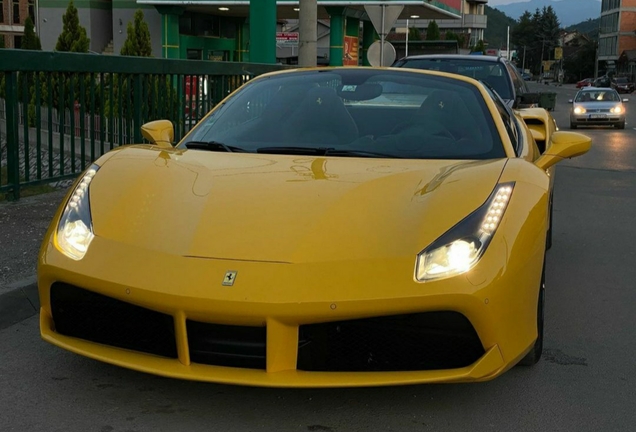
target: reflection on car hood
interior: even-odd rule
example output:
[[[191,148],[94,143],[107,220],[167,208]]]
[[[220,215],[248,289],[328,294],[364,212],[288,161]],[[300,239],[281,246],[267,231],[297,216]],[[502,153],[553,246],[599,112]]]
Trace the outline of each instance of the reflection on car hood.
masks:
[[[100,170],[90,186],[91,208],[96,236],[149,250],[184,256],[282,262],[324,261],[405,256],[413,256],[484,202],[496,184],[505,164],[505,159],[486,161],[439,161],[363,158],[315,157],[178,150],[162,151],[150,146],[134,146],[118,152]]]

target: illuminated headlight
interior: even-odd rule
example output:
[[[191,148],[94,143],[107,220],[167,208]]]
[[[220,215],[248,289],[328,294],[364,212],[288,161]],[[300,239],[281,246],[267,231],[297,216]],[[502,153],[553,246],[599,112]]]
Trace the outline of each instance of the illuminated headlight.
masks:
[[[574,108],[574,113],[577,114],[582,114],[586,113],[586,112],[585,108],[581,107],[582,106],[578,106]]]
[[[421,282],[429,281],[453,276],[467,272],[476,264],[484,253],[496,231],[501,221],[511,197],[515,183],[499,184],[489,198],[482,206],[448,231],[420,253],[417,257],[416,266],[416,279]]]
[[[610,112],[616,114],[621,114],[625,111],[624,110],[622,106],[616,106],[611,109]]]
[[[98,165],[93,164],[85,173],[75,188],[65,208],[59,223],[57,231],[57,244],[62,253],[75,260],[79,260],[83,258],[90,244],[94,237],[90,208],[89,191],[89,186],[92,180],[99,169]]]

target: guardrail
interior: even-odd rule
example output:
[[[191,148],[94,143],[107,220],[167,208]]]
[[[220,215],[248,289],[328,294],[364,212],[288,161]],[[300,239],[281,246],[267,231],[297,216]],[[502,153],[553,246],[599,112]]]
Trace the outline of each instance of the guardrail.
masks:
[[[21,187],[54,182],[74,177],[104,153],[120,145],[143,142],[140,126],[149,121],[162,118],[171,120],[175,127],[175,139],[179,139],[212,108],[231,92],[256,75],[285,68],[278,65],[180,60],[0,49],[0,193],[6,193],[9,199],[19,199]]]

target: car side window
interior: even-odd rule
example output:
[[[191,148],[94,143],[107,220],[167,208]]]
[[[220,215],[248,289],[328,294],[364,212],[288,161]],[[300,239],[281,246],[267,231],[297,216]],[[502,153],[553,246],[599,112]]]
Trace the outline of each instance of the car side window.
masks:
[[[492,91],[492,89],[486,86],[487,91],[494,102],[501,117],[507,132],[515,149],[515,154],[520,155],[523,146],[523,142],[518,129],[519,126],[513,113],[510,109],[496,93]]]
[[[529,92],[529,91],[525,82],[520,75],[517,69],[513,66],[510,63],[506,62],[506,67],[510,76],[512,80],[516,95],[517,96],[524,94]]]

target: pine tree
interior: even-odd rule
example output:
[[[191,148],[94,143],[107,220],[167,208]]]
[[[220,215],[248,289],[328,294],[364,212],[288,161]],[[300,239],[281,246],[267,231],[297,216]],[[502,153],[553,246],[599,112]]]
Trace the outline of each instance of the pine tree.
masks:
[[[422,38],[422,36],[420,30],[416,27],[410,27],[409,30],[409,39],[412,40],[421,40]]]
[[[30,50],[42,50],[40,39],[34,30],[34,25],[32,20],[30,16],[26,18],[24,26],[24,34],[21,49]]]
[[[484,54],[485,54],[485,44],[483,40],[479,40],[475,46],[471,48],[471,52],[480,52]]]
[[[127,26],[127,37],[120,52],[121,55],[129,56],[152,57],[152,50],[151,39],[148,25],[144,20],[143,10],[139,9],[135,13],[134,18],[134,22],[129,22]]]
[[[78,11],[71,0],[63,17],[63,30],[58,39],[55,49],[57,51],[87,53],[89,48],[90,40],[87,36],[86,29],[80,25]]]
[[[441,37],[439,27],[434,19],[429,24],[427,28],[426,35],[426,40],[432,41],[435,40],[440,40]]]

